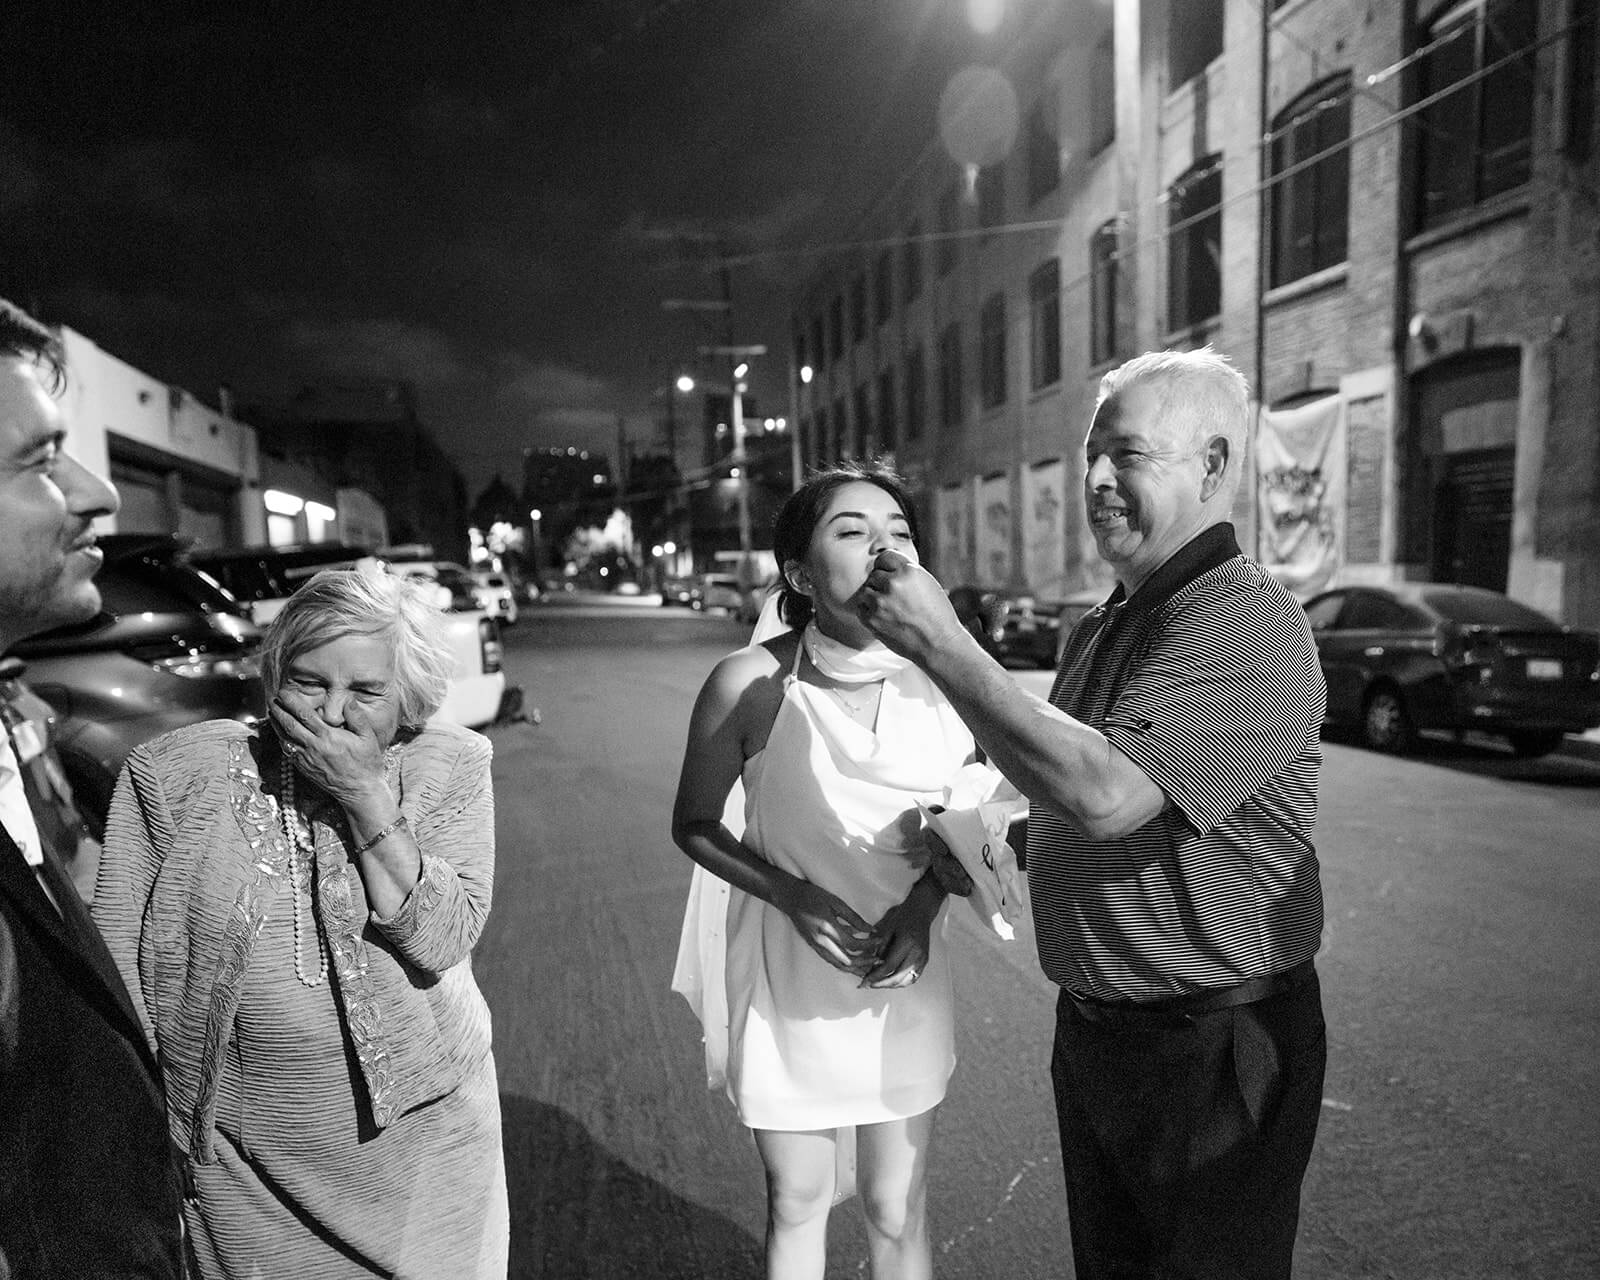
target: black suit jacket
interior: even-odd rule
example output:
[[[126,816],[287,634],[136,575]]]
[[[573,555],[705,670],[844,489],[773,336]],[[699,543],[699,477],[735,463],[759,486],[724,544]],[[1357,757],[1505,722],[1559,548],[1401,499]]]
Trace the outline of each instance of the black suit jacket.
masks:
[[[85,1277],[181,1277],[181,1190],[171,1147],[159,1074],[124,983],[50,842],[49,822],[40,822],[46,877],[61,911],[54,909],[9,833],[0,825],[0,1277],[15,1280],[80,1280]]]

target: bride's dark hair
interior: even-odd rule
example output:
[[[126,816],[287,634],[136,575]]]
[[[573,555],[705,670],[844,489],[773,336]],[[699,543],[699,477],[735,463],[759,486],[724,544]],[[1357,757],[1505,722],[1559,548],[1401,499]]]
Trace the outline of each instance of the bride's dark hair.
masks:
[[[881,488],[895,500],[906,519],[913,542],[920,549],[920,533],[915,508],[900,476],[889,467],[874,461],[846,461],[813,474],[787,499],[777,515],[774,526],[773,549],[778,568],[779,616],[786,625],[797,630],[805,626],[812,614],[812,604],[809,597],[795,589],[787,575],[787,564],[803,560],[829,497],[837,489],[847,484],[865,482]]]

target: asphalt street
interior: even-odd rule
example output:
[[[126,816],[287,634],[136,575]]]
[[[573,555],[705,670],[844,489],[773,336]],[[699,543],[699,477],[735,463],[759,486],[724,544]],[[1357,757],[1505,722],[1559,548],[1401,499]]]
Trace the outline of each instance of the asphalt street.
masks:
[[[1328,742],[1318,840],[1328,917],[1321,969],[1331,1041],[1322,1125],[1306,1188],[1296,1275],[1314,1280],[1372,1276],[1461,1280],[1600,1276],[1600,1021],[1594,996],[1600,965],[1593,915],[1599,892],[1600,762],[1570,756],[1523,763],[1488,745],[1429,742],[1416,758],[1398,759]],[[513,1218],[514,1277],[740,1277],[760,1274],[763,1191],[759,1159],[725,1099],[706,1091],[697,1026],[686,1004],[668,989],[690,866],[669,840],[669,816],[690,705],[711,665],[746,635],[732,620],[646,605],[570,602],[534,607],[507,635],[507,669],[542,721],[493,728],[499,847],[495,905],[475,966],[494,1013]],[[930,1210],[941,1277],[1071,1277],[1055,1124],[1045,1071],[1054,991],[1037,969],[1030,936],[1002,944],[954,903],[948,934],[958,973],[958,1068],[932,1154]],[[829,1277],[866,1275],[857,1205],[834,1212]],[[1030,688],[1048,687],[1048,673],[1018,673]]]

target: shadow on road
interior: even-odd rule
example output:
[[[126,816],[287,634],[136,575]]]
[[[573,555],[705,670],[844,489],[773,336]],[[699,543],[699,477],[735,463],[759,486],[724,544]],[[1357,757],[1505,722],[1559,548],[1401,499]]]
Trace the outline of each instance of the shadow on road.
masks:
[[[503,1094],[500,1100],[510,1208],[510,1280],[730,1280],[762,1274],[763,1254],[759,1243],[728,1220],[688,1200],[632,1168],[598,1145],[579,1122],[559,1109],[534,1100]]]
[[[1600,788],[1600,762],[1558,753],[1542,757],[1520,758],[1512,754],[1508,746],[1492,736],[1469,734],[1460,740],[1451,735],[1424,732],[1406,758],[1468,774],[1553,787]],[[1367,751],[1355,733],[1325,725],[1321,734],[1325,742]]]

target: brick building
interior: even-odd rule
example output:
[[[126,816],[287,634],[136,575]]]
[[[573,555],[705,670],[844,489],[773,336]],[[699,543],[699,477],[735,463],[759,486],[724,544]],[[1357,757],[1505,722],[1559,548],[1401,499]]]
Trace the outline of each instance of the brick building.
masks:
[[[1138,350],[1210,344],[1236,361],[1264,402],[1235,520],[1243,542],[1304,594],[1334,581],[1439,578],[1500,588],[1577,626],[1600,627],[1600,188],[1594,0],[1116,0],[1112,3],[1020,7],[994,37],[988,67],[951,86],[937,135],[907,173],[889,177],[844,249],[796,285],[792,321],[796,360],[816,372],[800,396],[806,461],[888,451],[910,478],[925,512],[927,554],[943,579],[1031,589],[1050,597],[1105,580],[1082,522],[1082,439],[1102,372]]]

